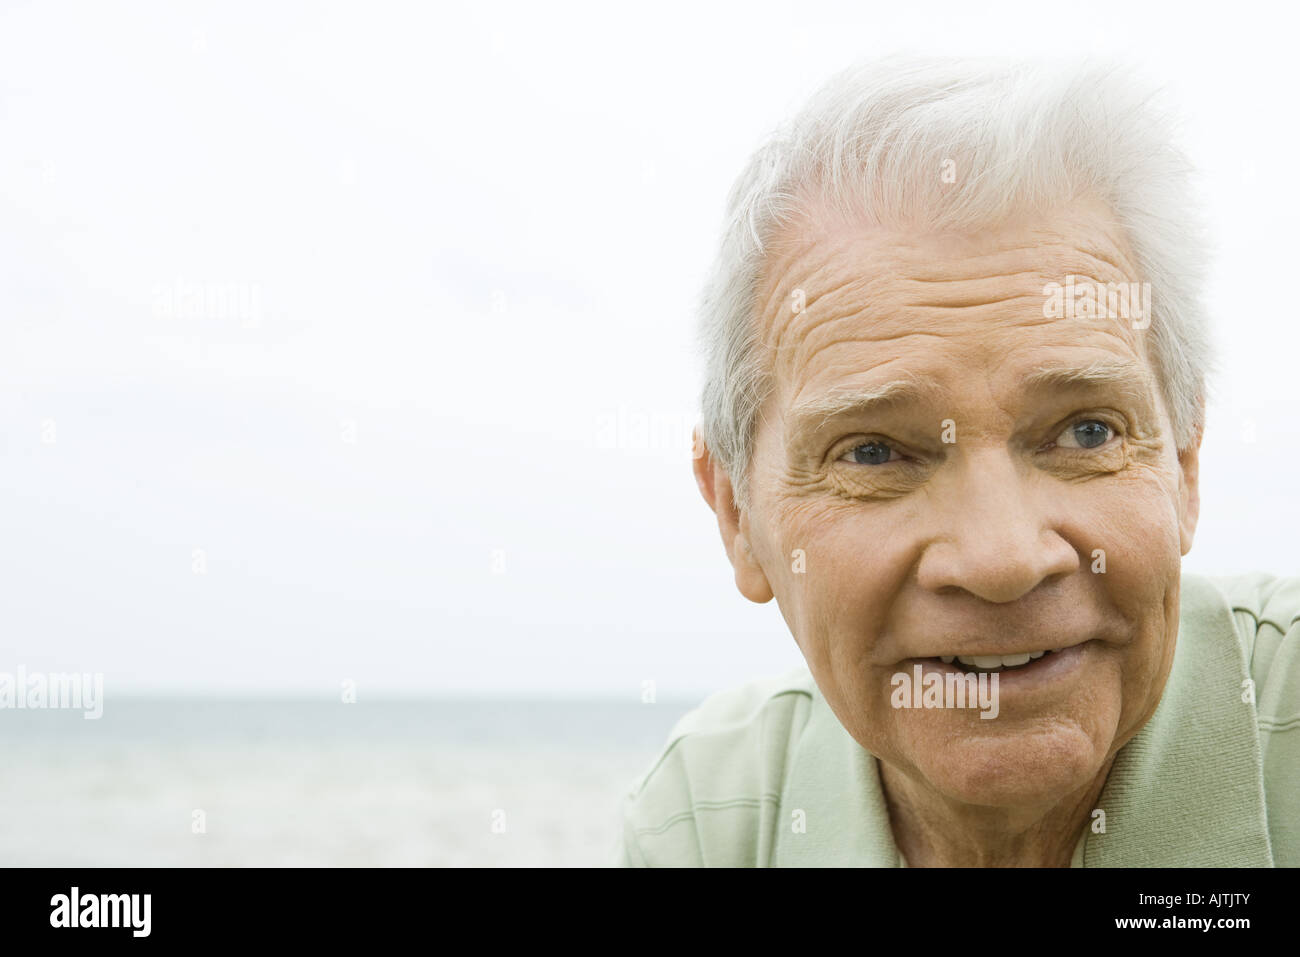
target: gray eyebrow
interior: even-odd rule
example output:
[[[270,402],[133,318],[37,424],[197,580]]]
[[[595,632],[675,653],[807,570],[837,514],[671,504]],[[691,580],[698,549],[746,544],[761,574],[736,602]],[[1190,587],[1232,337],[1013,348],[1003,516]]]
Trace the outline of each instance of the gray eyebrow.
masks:
[[[937,401],[941,393],[935,384],[910,375],[868,388],[834,390],[797,404],[790,409],[790,418],[801,425],[817,424],[831,418],[848,414],[864,414],[885,406]]]
[[[1153,376],[1141,366],[1126,360],[1108,360],[1102,359],[1080,366],[1044,366],[1027,373],[1022,380],[1027,390],[1059,392],[1099,387],[1115,387],[1132,397],[1142,400],[1149,395],[1155,384]]]

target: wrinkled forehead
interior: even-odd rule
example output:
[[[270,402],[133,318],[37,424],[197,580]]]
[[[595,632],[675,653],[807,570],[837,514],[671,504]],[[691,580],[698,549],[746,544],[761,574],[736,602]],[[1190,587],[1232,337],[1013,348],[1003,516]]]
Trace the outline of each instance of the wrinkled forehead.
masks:
[[[770,245],[756,316],[778,395],[788,398],[810,386],[814,378],[828,381],[878,364],[907,362],[933,351],[956,348],[971,361],[971,372],[1021,354],[1031,361],[1056,347],[1126,354],[1150,370],[1146,344],[1151,292],[1122,230],[1102,204],[1080,200],[1044,215],[1015,217],[980,231],[959,232],[881,227],[809,211]]]

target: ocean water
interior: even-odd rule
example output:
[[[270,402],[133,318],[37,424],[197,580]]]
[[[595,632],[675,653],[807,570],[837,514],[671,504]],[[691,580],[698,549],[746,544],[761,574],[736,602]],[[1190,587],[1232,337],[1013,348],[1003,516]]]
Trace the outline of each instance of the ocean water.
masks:
[[[0,710],[0,866],[602,866],[609,863],[618,835],[620,797],[660,750],[672,724],[696,702],[388,701],[350,704],[263,700],[109,699],[100,720],[85,720],[79,711]]]

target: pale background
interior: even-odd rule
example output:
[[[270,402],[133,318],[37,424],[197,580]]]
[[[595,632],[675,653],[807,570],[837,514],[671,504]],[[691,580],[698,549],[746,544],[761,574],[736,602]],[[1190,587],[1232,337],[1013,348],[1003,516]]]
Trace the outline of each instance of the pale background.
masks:
[[[337,702],[341,681],[356,681],[360,706],[388,695],[612,699],[639,708],[647,680],[662,698],[690,699],[800,662],[775,605],[749,605],[734,589],[714,524],[690,477],[689,439],[698,385],[691,306],[714,247],[724,194],[756,141],[831,73],[859,57],[900,50],[973,54],[1119,52],[1139,60],[1185,104],[1188,145],[1203,174],[1220,251],[1211,289],[1223,363],[1204,448],[1202,521],[1189,571],[1298,573],[1296,356],[1300,333],[1292,296],[1297,218],[1294,33],[1239,4],[1213,18],[1134,4],[837,4],[789,3],[602,5],[303,3],[4,4],[0,36],[0,669],[103,672],[112,715],[114,695],[275,695]],[[665,709],[628,760],[635,765],[680,710]]]

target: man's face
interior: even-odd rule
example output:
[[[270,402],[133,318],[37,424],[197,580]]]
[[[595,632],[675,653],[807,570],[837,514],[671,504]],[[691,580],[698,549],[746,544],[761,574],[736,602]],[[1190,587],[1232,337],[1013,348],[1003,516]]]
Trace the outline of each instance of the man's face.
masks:
[[[994,806],[1041,804],[1088,785],[1113,754],[1141,728],[1158,704],[1172,661],[1177,628],[1180,558],[1190,547],[1196,514],[1196,450],[1178,454],[1141,331],[1127,318],[1044,318],[1046,283],[1142,282],[1122,234],[1099,205],[1079,201],[1049,217],[964,236],[896,233],[814,217],[769,264],[761,318],[777,385],[757,420],[748,511],[738,517],[737,581],[758,601],[771,588],[822,692],[845,727],[865,749],[954,800]],[[998,672],[998,715],[984,720],[977,708],[896,708],[894,675],[972,670],[957,657],[1029,654],[1052,652]]]

